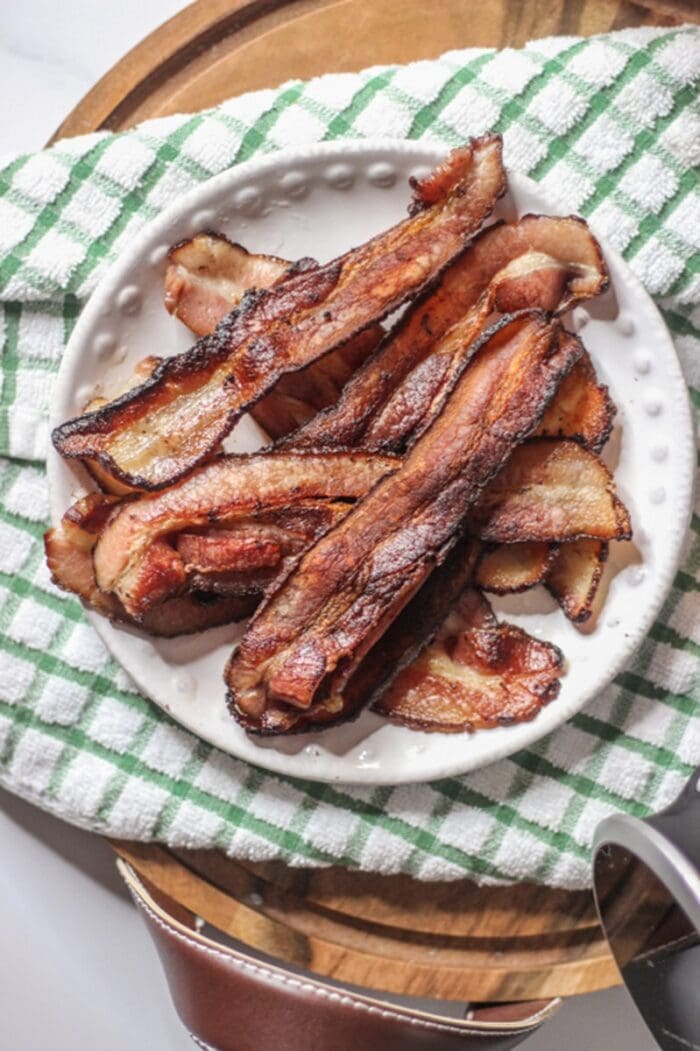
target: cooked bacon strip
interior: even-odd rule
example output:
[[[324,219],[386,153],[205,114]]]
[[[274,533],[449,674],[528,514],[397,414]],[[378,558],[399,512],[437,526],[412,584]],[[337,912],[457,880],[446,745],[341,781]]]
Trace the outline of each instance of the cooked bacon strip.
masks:
[[[356,335],[344,345],[303,369],[282,376],[268,395],[250,409],[251,415],[272,440],[280,439],[307,423],[318,411],[335,404],[345,383],[356,370],[376,349],[384,335],[384,328],[379,324],[375,324]]]
[[[488,290],[468,313],[448,330],[446,334],[435,344],[431,353],[413,369],[369,422],[362,438],[361,446],[372,449],[401,452],[429,426],[458,375],[471,354],[471,348],[474,341],[485,328],[487,320],[493,312],[493,297]]]
[[[343,703],[341,709],[320,705],[307,711],[289,706],[270,709],[264,722],[248,718],[242,711],[236,713],[238,720],[248,732],[264,735],[301,732],[326,728],[340,721],[346,721],[359,713],[385,685],[427,645],[431,642],[448,612],[472,578],[481,545],[467,536],[462,536],[446,559],[428,578],[420,590],[401,612],[356,669],[343,689]]]
[[[176,539],[175,548],[185,564],[185,569],[203,573],[262,569],[278,565],[282,558],[282,545],[274,528],[262,526],[256,529],[242,527],[225,530],[212,529],[198,534],[183,532]]]
[[[220,594],[262,595],[265,589],[285,568],[289,559],[296,556],[348,513],[351,504],[338,501],[301,501],[289,507],[241,521],[226,529],[212,529],[196,533],[182,532],[174,539],[174,545],[184,564],[187,590]]]
[[[255,517],[252,521],[241,521],[226,529],[210,528],[195,533],[186,531],[178,534],[175,546],[185,562],[198,572],[216,572],[219,568],[228,571],[262,568],[277,565],[285,554],[297,553],[305,542],[311,540],[345,515],[349,509],[349,504],[316,500],[297,503],[291,508],[284,508],[279,514],[271,513]]]
[[[493,480],[470,515],[470,528],[483,540],[493,543],[509,543],[527,541],[565,541],[583,538],[602,539],[630,539],[632,534],[629,513],[617,495],[612,475],[596,454],[573,441],[550,439],[532,439],[517,448],[502,470]]]
[[[131,374],[115,389],[111,390],[109,399],[101,394],[92,398],[85,408],[84,412],[93,412],[108,404],[112,400],[143,384],[150,377],[163,359],[152,354],[139,361]],[[120,481],[104,470],[97,460],[85,458],[82,462],[88,472],[104,493],[123,495],[139,491],[135,487]]]
[[[561,545],[546,578],[546,586],[563,610],[568,619],[577,624],[583,624],[589,620],[594,610],[595,600],[608,556],[609,545],[606,541],[584,539]]]
[[[589,354],[585,353],[567,376],[549,407],[536,434],[548,437],[563,437],[578,440],[595,452],[599,452],[609,438],[613,426],[616,409],[609,395],[607,386],[599,384]]]
[[[371,449],[396,452],[401,452],[409,442],[414,441],[429,425],[453,384],[454,379],[470,356],[472,342],[484,327],[487,317],[491,314],[493,305],[490,289],[464,319],[453,326],[425,360],[413,370],[367,428],[362,446]],[[575,340],[574,336],[564,332],[562,339]]]
[[[523,542],[498,545],[484,550],[475,569],[474,582],[478,588],[497,594],[505,594],[522,592],[543,582],[556,553],[556,545],[540,542]]]
[[[179,243],[170,249],[164,284],[166,310],[181,320],[197,337],[210,333],[241,299],[249,289],[269,288],[286,277],[294,267],[292,263],[276,256],[250,253],[242,246],[217,233],[207,231]],[[295,265],[297,270],[313,269],[318,265],[313,259],[305,258]]]
[[[485,599],[476,590],[466,589],[446,619],[435,641],[415,660],[400,672],[373,707],[376,711],[405,726],[427,732],[456,733],[517,723],[533,719],[542,707],[557,696],[563,671],[563,656],[556,646],[531,637],[521,629],[505,623],[498,623]]]
[[[340,691],[352,671],[455,542],[468,509],[513,449],[536,425],[560,381],[582,350],[575,340],[558,340],[559,330],[540,311],[501,321],[483,340],[483,348],[463,374],[438,417],[408,453],[400,469],[382,480],[340,523],[313,546],[259,610],[227,668],[226,678],[231,706],[262,729],[271,729],[270,711],[289,705],[309,711],[315,703],[342,710]]]
[[[113,511],[98,540],[93,553],[96,581],[101,590],[116,595],[129,614],[137,619],[153,606],[183,589],[188,583],[184,560],[170,541],[172,535],[217,525],[225,528],[262,510],[267,514],[305,500],[353,500],[364,495],[382,476],[398,466],[397,458],[357,453],[292,454],[261,454],[221,457],[197,470],[180,483],[165,491],[122,502]]]
[[[448,268],[436,290],[415,305],[389,334],[377,353],[362,367],[345,388],[336,406],[314,417],[301,431],[288,437],[281,445],[287,448],[328,448],[364,445],[386,449],[400,448],[416,424],[428,421],[442,386],[449,385],[455,354],[469,345],[493,310],[504,312],[536,307],[552,312],[563,312],[574,303],[595,296],[606,287],[608,278],[598,244],[583,220],[573,217],[559,218],[529,215],[512,224],[495,224],[480,234],[466,253]]]
[[[44,535],[47,560],[54,582],[64,589],[78,595],[85,605],[118,622],[136,624],[150,635],[171,636],[199,631],[249,617],[266,587],[284,567],[284,559],[296,554],[349,512],[350,503],[322,501],[304,501],[236,523],[235,527],[198,533],[180,533],[173,542],[186,565],[188,591],[147,610],[139,620],[129,615],[116,595],[100,590],[95,579],[92,553],[97,540],[120,501],[114,496],[92,493],[69,508],[59,526]],[[277,556],[273,564],[270,549],[264,545],[274,539]]]
[[[197,336],[207,335],[234,309],[247,291],[270,287],[302,270],[308,270],[318,266],[314,260],[305,258],[293,264],[278,257],[251,253],[220,234],[206,232],[171,248],[165,279],[165,307],[180,320]],[[305,423],[316,411],[334,403],[347,380],[376,347],[384,334],[382,325],[373,325],[340,348],[298,372],[282,376],[270,394],[251,408],[251,414],[272,439],[279,438]]]
[[[58,527],[48,531],[44,537],[47,561],[54,583],[79,597],[86,606],[119,623],[136,624],[115,596],[104,593],[98,588],[94,574],[92,551],[100,531],[113,508],[113,501],[98,494],[92,494],[72,507]],[[251,596],[231,595],[223,597],[195,593],[176,597],[149,611],[138,624],[139,628],[154,636],[170,637],[198,632],[248,617],[255,607],[257,599]]]
[[[268,392],[283,374],[301,369],[378,321],[426,287],[455,258],[492,209],[505,187],[500,136],[486,136],[452,153],[442,179],[444,194],[430,206],[423,201],[421,185],[417,186],[413,216],[327,265],[291,277],[276,286],[247,296],[239,308],[190,351],[165,360],[146,384],[96,412],[73,420],[56,429],[52,439],[63,456],[97,458],[106,469],[127,483],[149,489],[163,488],[185,474],[215,450],[243,412]]]

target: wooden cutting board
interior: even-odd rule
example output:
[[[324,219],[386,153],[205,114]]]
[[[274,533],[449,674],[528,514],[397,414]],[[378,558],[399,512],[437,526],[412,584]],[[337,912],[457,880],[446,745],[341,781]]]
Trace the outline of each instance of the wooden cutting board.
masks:
[[[415,996],[486,1001],[548,998],[588,992],[616,984],[620,979],[600,931],[590,893],[557,891],[530,885],[505,888],[479,888],[468,881],[424,884],[409,878],[350,873],[343,869],[293,870],[279,864],[255,865],[235,862],[214,851],[170,851],[154,844],[114,843],[114,849],[148,881],[205,922],[263,951],[336,979]],[[332,71],[353,71],[375,64],[434,57],[446,50],[471,46],[519,46],[532,37],[560,34],[591,34],[625,26],[670,25],[686,20],[700,21],[700,6],[693,0],[437,0],[203,0],[191,5],[144,40],[112,69],[65,119],[54,138],[106,129],[121,130],[150,117],[203,108],[245,91]]]

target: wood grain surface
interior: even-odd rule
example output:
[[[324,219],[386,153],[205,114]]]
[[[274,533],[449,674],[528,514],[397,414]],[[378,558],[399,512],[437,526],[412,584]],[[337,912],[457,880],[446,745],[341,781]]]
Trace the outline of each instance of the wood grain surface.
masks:
[[[392,992],[453,999],[501,1001],[565,996],[601,989],[620,982],[597,922],[591,895],[531,886],[480,888],[469,882],[423,883],[408,878],[352,873],[342,869],[298,870],[279,864],[254,865],[235,862],[214,851],[173,852],[153,844],[113,843],[114,848],[144,878],[192,914],[256,948],[324,975]],[[144,40],[97,84],[60,126],[54,138],[106,129],[121,130],[147,118],[180,111],[192,112],[239,93],[329,71],[352,71],[374,64],[434,57],[447,49],[477,46],[520,46],[530,38],[558,34],[591,34],[625,26],[677,24],[689,20],[700,21],[700,5],[694,0],[441,0],[433,4],[414,0],[205,0],[191,5]]]
[[[382,991],[438,999],[481,1001],[511,1001],[574,995],[609,987],[620,979],[604,943],[589,893],[571,893],[526,885],[513,888],[479,888],[468,882],[421,883],[406,877],[387,877],[330,869],[318,871],[294,870],[279,864],[255,865],[233,861],[213,851],[170,851],[152,844],[112,842],[115,849],[148,883],[215,928],[257,950],[324,976]]]

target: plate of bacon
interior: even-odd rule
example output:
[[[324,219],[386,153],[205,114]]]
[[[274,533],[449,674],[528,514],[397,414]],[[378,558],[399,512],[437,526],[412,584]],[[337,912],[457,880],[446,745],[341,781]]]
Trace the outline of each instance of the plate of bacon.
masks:
[[[332,142],[278,153],[243,164],[201,185],[146,228],[109,269],[81,316],[63,360],[54,396],[49,474],[53,525],[45,540],[53,581],[81,598],[106,645],[140,688],[182,725],[231,754],[283,774],[344,783],[400,783],[460,774],[530,745],[575,713],[609,683],[648,632],[679,564],[692,498],[693,441],[686,389],[671,340],[653,303],[619,256],[531,181],[504,171],[500,136],[487,134],[450,153],[430,143],[391,141]]]

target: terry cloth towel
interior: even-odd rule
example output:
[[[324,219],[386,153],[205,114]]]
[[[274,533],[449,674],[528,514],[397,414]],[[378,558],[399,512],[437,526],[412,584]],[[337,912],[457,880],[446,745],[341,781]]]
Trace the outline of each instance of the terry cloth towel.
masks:
[[[694,519],[689,553],[655,626],[628,668],[586,709],[538,745],[468,776],[412,787],[355,788],[313,784],[270,775],[222,754],[180,729],[148,702],[110,658],[76,602],[50,585],[40,541],[48,515],[44,460],[47,404],[63,348],[85,300],[104,271],[141,226],[195,184],[245,159],[294,144],[361,136],[429,137],[449,147],[492,128],[503,132],[507,165],[539,181],[611,239],[660,304],[683,361],[694,404],[700,404],[700,203],[696,166],[700,158],[700,118],[696,91],[700,67],[700,31],[687,27],[669,31],[642,29],[588,39],[540,39],[517,51],[471,50],[446,53],[439,60],[323,77],[246,95],[204,113],[155,120],[122,135],[96,134],[60,142],[48,151],[0,160],[0,283],[3,378],[0,425],[0,688],[0,776],[3,786],[76,824],[117,837],[160,840],[177,847],[218,847],[234,857],[257,860],[279,858],[296,865],[342,865],[427,879],[470,877],[483,882],[531,880],[574,889],[588,885],[591,833],[602,817],[619,809],[639,816],[669,803],[700,759],[700,725],[697,676],[700,665],[700,521]]]

